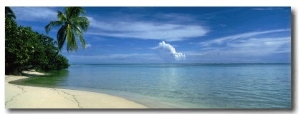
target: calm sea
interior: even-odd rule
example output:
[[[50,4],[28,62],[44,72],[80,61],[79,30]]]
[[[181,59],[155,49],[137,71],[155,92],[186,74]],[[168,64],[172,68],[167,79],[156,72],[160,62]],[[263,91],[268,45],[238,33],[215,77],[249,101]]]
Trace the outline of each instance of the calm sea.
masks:
[[[214,109],[218,108],[235,109],[267,109],[272,108],[289,109],[292,107],[291,100],[291,64],[99,64],[95,65],[72,65],[66,70],[53,72],[52,76],[42,77],[35,77],[24,80],[17,83],[39,86],[56,87],[72,89],[85,90],[105,93],[125,98],[153,108],[204,108]]]

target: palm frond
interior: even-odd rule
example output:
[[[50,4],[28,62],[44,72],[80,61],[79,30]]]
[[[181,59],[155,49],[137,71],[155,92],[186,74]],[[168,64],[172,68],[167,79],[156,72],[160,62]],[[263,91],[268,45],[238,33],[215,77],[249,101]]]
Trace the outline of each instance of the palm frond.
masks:
[[[51,21],[47,26],[46,24],[45,28],[47,34],[51,29],[52,27],[56,26],[60,26],[64,23],[61,21]]]
[[[78,49],[78,47],[76,41],[75,36],[73,32],[72,27],[73,26],[69,25],[67,27],[67,34],[66,32],[67,36],[66,35],[67,43],[67,51],[73,51],[73,50],[77,51]]]
[[[67,51],[73,51],[73,50],[77,51],[78,49],[77,41],[76,36],[84,49],[86,45],[86,43],[83,37],[83,31],[87,31],[88,27],[90,23],[87,17],[80,16],[83,15],[85,13],[83,8],[81,7],[66,7],[64,11],[65,12],[58,11],[57,18],[59,19],[56,21],[52,21],[46,26],[45,27],[46,32],[48,33],[51,29],[52,27],[57,26],[61,26],[61,27],[58,31],[57,35],[57,39],[58,49],[61,50],[66,42],[67,46]]]
[[[67,17],[71,18],[69,19],[74,18],[80,16],[80,15],[85,13],[84,9],[81,7],[68,7],[67,6],[65,14],[66,12],[67,16]]]
[[[78,38],[81,43],[83,48],[85,49],[86,47],[86,43],[83,37],[81,29],[77,26],[75,27],[73,28],[75,28],[74,31],[75,31]]]
[[[61,21],[66,21],[67,19],[66,15],[60,11],[59,10],[57,16],[60,22]]]
[[[14,19],[16,19],[16,17],[14,13],[10,7],[5,7],[5,15],[6,17],[10,17]]]
[[[90,21],[89,22],[88,18],[84,17],[79,17],[75,18],[71,18],[73,19],[71,21],[76,25],[80,27],[83,31],[87,31],[88,27],[89,27]]]
[[[63,26],[59,29],[59,30],[57,34],[58,48],[60,50],[61,50],[63,46],[66,39],[66,30],[67,26],[65,25]]]

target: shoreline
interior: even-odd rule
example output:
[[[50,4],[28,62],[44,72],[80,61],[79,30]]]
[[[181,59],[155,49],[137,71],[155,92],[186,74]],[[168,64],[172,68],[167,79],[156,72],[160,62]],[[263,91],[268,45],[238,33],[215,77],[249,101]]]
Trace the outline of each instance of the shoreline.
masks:
[[[96,109],[100,108],[107,109],[122,109],[127,108],[131,109],[148,108],[148,107],[126,99],[124,98],[96,92],[83,91],[79,90],[62,89],[56,88],[49,88],[43,87],[27,86],[11,84],[9,82],[27,78],[29,78],[25,76],[5,75],[5,107],[11,109],[34,108],[80,108],[91,109],[95,108]]]

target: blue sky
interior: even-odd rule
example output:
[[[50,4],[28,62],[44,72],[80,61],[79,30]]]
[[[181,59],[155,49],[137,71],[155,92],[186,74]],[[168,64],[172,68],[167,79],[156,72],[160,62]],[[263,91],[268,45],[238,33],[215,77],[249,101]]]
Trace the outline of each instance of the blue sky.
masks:
[[[64,48],[62,54],[68,58],[71,64],[78,64],[85,63],[89,64],[106,63],[199,63],[290,63],[291,57],[291,12],[290,7],[85,7],[86,15],[90,21],[90,25],[88,30],[84,35],[87,45],[85,50],[81,48],[76,52],[68,52]],[[44,28],[49,22],[57,19],[56,15],[58,10],[63,11],[63,7],[11,7],[17,17],[18,24],[24,26],[30,26],[36,31],[46,34]],[[48,35],[56,39],[56,33],[58,28],[54,28]]]

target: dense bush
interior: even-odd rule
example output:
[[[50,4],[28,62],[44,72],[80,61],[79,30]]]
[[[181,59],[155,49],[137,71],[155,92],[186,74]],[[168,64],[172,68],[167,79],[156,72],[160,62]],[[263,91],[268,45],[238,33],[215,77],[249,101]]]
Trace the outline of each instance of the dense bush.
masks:
[[[58,48],[56,47],[57,43],[53,41],[53,39],[45,35],[40,34],[34,31],[29,27],[18,26],[14,19],[10,18],[5,18],[5,74],[20,74],[22,70],[33,69],[45,71],[56,70],[64,69],[69,67],[68,60],[64,57],[58,53]]]

